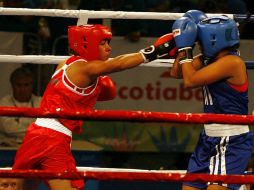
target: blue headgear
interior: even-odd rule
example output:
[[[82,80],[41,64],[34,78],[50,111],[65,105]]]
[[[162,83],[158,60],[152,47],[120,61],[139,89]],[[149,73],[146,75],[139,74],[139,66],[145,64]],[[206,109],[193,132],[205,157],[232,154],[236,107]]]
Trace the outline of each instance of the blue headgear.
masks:
[[[216,17],[211,17],[204,20],[198,23],[198,40],[201,44],[203,49],[203,55],[207,58],[214,58],[218,52],[226,48],[231,47],[235,45],[239,45],[239,30],[238,30],[236,22],[232,19],[229,18],[225,16],[214,16]]]

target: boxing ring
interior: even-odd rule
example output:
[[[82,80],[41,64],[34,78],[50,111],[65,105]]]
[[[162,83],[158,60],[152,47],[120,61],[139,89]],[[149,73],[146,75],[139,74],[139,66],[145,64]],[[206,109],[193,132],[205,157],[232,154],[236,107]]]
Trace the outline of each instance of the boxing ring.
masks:
[[[59,172],[51,171],[29,170],[22,170],[13,172],[10,168],[4,168],[0,169],[0,177],[21,178],[60,179],[76,179],[109,180],[142,181],[150,181],[163,182],[167,181],[176,182],[192,181],[201,182],[214,182],[248,184],[254,184],[254,175],[220,175],[198,174],[187,174],[183,171],[178,170],[174,171],[170,170],[150,170],[130,169],[108,168],[84,167],[78,167],[78,172]],[[104,121],[117,121],[140,122],[168,122],[183,123],[202,124],[211,123],[236,124],[254,124],[254,116],[250,115],[211,114],[195,113],[176,113],[164,112],[113,110],[95,110],[84,112],[68,112],[61,110],[54,112],[43,111],[38,108],[27,108],[5,107],[0,107],[0,116],[19,117],[38,117],[57,118],[78,119]],[[29,9],[7,8],[0,7],[0,15],[24,15],[77,18],[79,24],[86,24],[88,19],[100,18],[103,19],[144,19],[167,20],[174,20],[182,16],[185,13],[171,13],[139,12],[104,11],[70,10],[63,10]],[[69,56],[37,55],[0,55],[0,63],[17,63],[52,64],[57,64]],[[143,64],[140,66],[153,67],[169,67],[173,60],[164,60],[157,60],[147,64]],[[238,20],[250,19],[254,19],[254,15],[237,15],[227,14],[228,17]],[[247,61],[247,68],[254,68],[253,62]],[[207,14],[209,16],[216,14]]]

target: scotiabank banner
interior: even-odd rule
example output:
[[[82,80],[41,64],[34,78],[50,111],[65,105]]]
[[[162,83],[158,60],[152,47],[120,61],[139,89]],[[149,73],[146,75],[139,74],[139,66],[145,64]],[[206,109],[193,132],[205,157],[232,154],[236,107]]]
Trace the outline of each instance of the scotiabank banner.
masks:
[[[182,80],[169,78],[167,68],[158,68],[144,67],[140,67],[111,75],[117,86],[117,97],[112,101],[97,103],[96,109],[125,110],[158,111],[165,112],[202,113],[202,93],[200,88],[194,89],[186,89],[183,87]],[[144,151],[153,152],[192,152],[196,144],[200,132],[203,128],[202,124],[162,123],[123,122],[108,122],[90,121],[85,123],[82,134],[77,138],[89,140],[90,145],[90,149],[116,151],[135,151],[140,152]],[[248,70],[249,82],[249,97],[250,101],[249,106],[250,114],[253,108],[254,86],[254,70]]]
[[[200,88],[192,89],[188,89],[183,86],[182,80],[169,78],[168,68],[157,68],[145,67],[139,66],[141,67],[110,75],[115,82],[117,87],[117,96],[115,100],[107,102],[102,102],[98,103],[97,108],[100,109],[127,110],[157,111],[166,112],[202,112],[202,92]]]
[[[115,81],[117,88],[117,97],[112,101],[98,103],[96,107],[98,109],[121,110],[136,110],[147,111],[170,112],[202,112],[202,92],[200,88],[194,89],[187,89],[183,87],[182,80],[172,79],[168,77],[168,68],[154,68],[141,66],[127,71],[112,74],[111,77]],[[163,152],[174,151],[191,152],[193,149],[199,133],[202,128],[202,125],[168,123],[155,123],[129,122],[100,122],[86,122],[83,129],[84,129],[83,134],[78,138],[87,139],[91,144],[91,149],[100,147],[100,149],[112,151],[136,151]]]

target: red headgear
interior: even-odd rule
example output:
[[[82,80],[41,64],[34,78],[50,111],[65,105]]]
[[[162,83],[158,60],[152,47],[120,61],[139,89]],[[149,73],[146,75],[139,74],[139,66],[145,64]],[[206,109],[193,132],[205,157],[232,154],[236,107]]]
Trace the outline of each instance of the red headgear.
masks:
[[[112,36],[111,30],[107,27],[102,25],[96,24],[97,25],[92,25],[86,24],[88,25],[74,26],[69,26],[68,29],[68,39],[69,47],[76,52],[82,57],[89,61],[99,59],[99,45],[101,41],[106,39],[111,40]]]

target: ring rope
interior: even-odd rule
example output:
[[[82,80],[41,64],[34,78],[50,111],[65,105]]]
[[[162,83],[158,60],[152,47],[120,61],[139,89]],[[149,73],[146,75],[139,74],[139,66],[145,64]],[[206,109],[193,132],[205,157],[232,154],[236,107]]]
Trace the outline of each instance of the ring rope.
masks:
[[[28,15],[41,16],[62,17],[66,17],[79,18],[85,16],[91,18],[101,18],[124,19],[146,19],[175,20],[183,15],[185,13],[169,13],[147,12],[135,12],[113,11],[102,11],[80,10],[73,10],[51,9],[40,9],[18,8],[12,8],[0,7],[0,15]],[[31,56],[27,55],[19,56],[4,55],[0,55],[0,63],[25,63],[30,62],[28,63],[43,64],[55,64],[59,63],[59,61],[67,58],[67,56]],[[165,60],[156,60],[148,64],[141,64],[141,66],[158,67],[169,67],[168,62],[172,63],[174,61],[170,60],[166,63]],[[247,18],[247,15],[242,15],[225,14],[231,18],[238,18],[243,19]],[[254,19],[254,15],[248,15],[249,20]],[[206,14],[209,16],[216,15],[220,15],[218,14]]]
[[[61,172],[41,170],[0,170],[0,177],[14,178],[45,179],[80,179],[103,180],[114,180],[137,181],[161,181],[166,182],[164,181],[179,182],[188,182],[192,181],[199,182],[212,182],[232,184],[254,184],[254,175],[214,175],[198,173],[193,174],[187,173],[176,173],[168,171],[160,170],[147,170],[133,171],[129,169],[125,171],[121,170],[121,171],[116,170],[112,171],[112,170],[107,171],[103,170],[86,170],[75,172]]]
[[[59,62],[63,61],[71,56],[63,56],[39,55],[0,55],[0,63],[25,63],[42,64],[59,64]]]
[[[19,8],[7,8],[1,7],[0,10],[0,15],[28,15],[39,16],[60,17],[64,17],[79,18],[83,15],[87,15],[88,17],[93,19],[97,18],[106,19],[104,18],[119,19],[142,19],[161,20],[175,20],[181,17],[185,13],[172,13],[150,12],[136,12],[114,11],[103,11],[81,10],[73,10],[51,9],[41,9]],[[233,19],[235,15],[231,14],[224,14]],[[208,16],[215,15],[222,15],[220,14],[207,14]]]
[[[71,56],[64,56],[38,55],[0,55],[0,63],[6,64],[7,63],[23,63],[42,64],[58,64],[62,61],[63,61],[70,57]],[[141,64],[140,66],[153,67],[171,67],[174,60],[172,59],[158,59],[156,60],[145,64]]]
[[[64,56],[44,55],[0,55],[0,64],[13,63],[22,63],[41,64],[59,64],[60,62],[65,60],[71,56]],[[172,67],[174,60],[175,59],[158,59],[151,62],[145,64],[141,64],[140,66],[151,67],[167,67],[165,68]],[[249,69],[254,69],[254,62],[252,61],[245,61],[248,70]]]
[[[58,111],[46,111],[39,108],[19,107],[21,108],[4,106],[0,108],[0,116],[6,116],[10,117],[14,116],[25,117],[39,117],[54,118],[77,119],[93,120],[104,121],[118,121],[141,122],[165,122],[188,123],[193,123],[198,124],[211,123],[234,124],[254,124],[254,115],[246,115],[224,114],[216,114],[194,113],[178,113],[162,112],[140,111],[113,110],[90,110],[85,112],[60,110]]]

